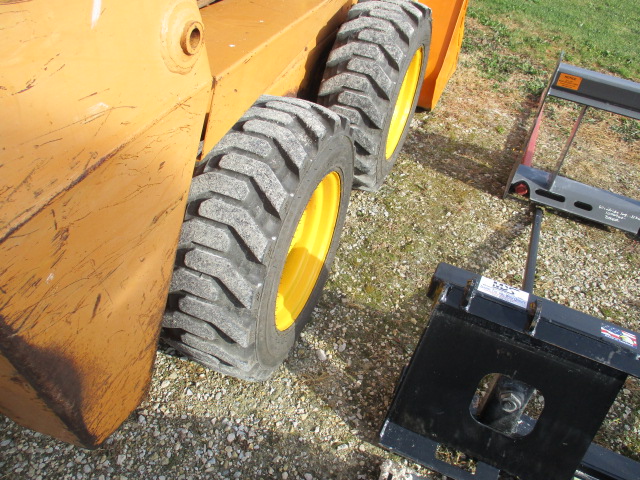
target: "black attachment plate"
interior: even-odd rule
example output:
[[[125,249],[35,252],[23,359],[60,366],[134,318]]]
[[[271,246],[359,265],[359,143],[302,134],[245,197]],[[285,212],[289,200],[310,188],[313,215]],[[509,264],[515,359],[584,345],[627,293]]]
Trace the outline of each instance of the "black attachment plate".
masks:
[[[382,445],[391,450],[444,475],[457,480],[497,480],[500,470],[482,462],[477,463],[476,471],[472,473],[452,465],[437,458],[436,451],[440,444],[427,437],[416,433],[387,419],[380,434]]]
[[[447,264],[440,264],[432,281],[429,294],[435,301],[429,323],[401,380],[381,434],[381,444],[437,471],[443,466],[434,463],[431,442],[456,449],[483,463],[517,476],[523,480],[566,480],[573,477],[628,373],[638,376],[640,372],[636,333],[622,330],[609,323]],[[482,379],[491,374],[505,375],[534,387],[544,398],[544,408],[531,430],[523,436],[506,435],[479,422],[474,415],[477,389]],[[464,476],[467,472],[442,472],[458,480],[495,477]],[[482,475],[494,474],[483,470]]]
[[[632,460],[615,453],[596,444],[592,444],[583,459],[576,476],[588,480],[594,478],[600,480],[640,480],[640,464]]]

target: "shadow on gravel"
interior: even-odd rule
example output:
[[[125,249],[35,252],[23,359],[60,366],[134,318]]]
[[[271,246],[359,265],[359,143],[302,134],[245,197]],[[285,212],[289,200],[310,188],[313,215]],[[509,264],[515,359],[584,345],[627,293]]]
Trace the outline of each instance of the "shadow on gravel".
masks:
[[[318,396],[321,401],[338,415],[354,435],[354,442],[361,441],[377,447],[378,435],[402,370],[409,360],[426,324],[431,304],[425,289],[403,302],[396,311],[387,313],[371,309],[359,304],[349,302],[344,296],[333,291],[325,291],[320,305],[308,330],[299,341],[296,354],[285,363],[286,368]],[[318,360],[318,345],[325,345],[326,360]],[[372,460],[381,463],[382,459],[377,455]],[[342,330],[344,325],[348,325],[347,331]]]
[[[519,238],[530,234],[532,215],[528,210],[524,212],[520,211],[513,215],[510,220],[497,227],[481,244],[472,251],[470,255],[455,266],[472,271],[473,273],[484,274],[502,255],[504,251],[508,250],[513,243]],[[515,287],[519,287],[525,267],[526,261],[526,254],[524,254],[521,261],[522,269],[521,271],[500,280]]]
[[[499,150],[490,150],[476,143],[460,141],[458,133],[454,132],[449,136],[438,134],[428,133],[429,123],[427,119],[420,134],[409,136],[404,147],[404,152],[411,155],[426,166],[449,177],[493,196],[502,196],[506,184],[515,160],[520,157],[530,129],[530,117],[537,109],[537,98],[530,96],[522,101],[519,109],[520,113],[505,139],[503,148]],[[487,181],[488,177],[493,178],[492,182]]]
[[[297,480],[309,475],[316,480],[354,480],[359,478],[378,479],[380,463],[372,452],[346,448],[344,444],[303,441],[298,433],[290,433],[287,420],[283,418],[283,427],[276,429],[257,422],[231,416],[207,416],[169,412],[165,413],[139,408],[103,445],[94,450],[88,450],[51,439],[25,429],[15,429],[9,420],[0,418],[0,428],[12,428],[13,433],[7,437],[0,456],[0,478],[23,480],[38,478],[57,479],[132,479],[181,478],[202,479],[275,479],[288,478]],[[41,464],[43,468],[36,470],[29,468]],[[37,472],[46,475],[36,477]]]

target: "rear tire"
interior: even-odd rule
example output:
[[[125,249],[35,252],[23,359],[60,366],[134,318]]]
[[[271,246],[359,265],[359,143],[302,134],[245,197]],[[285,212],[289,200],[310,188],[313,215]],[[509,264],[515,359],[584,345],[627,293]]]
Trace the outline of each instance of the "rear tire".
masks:
[[[222,373],[249,380],[265,380],[282,363],[311,314],[319,298],[338,245],[353,179],[353,149],[347,120],[324,108],[302,100],[263,96],[207,156],[200,174],[193,179],[163,326],[163,338],[173,347],[202,364]]]
[[[361,0],[350,10],[348,19],[339,30],[336,41],[329,57],[319,93],[319,103],[347,117],[352,124],[356,154],[354,188],[373,191],[378,190],[391,170],[406,138],[418,99],[427,63],[431,36],[431,11],[424,5],[407,0]]]

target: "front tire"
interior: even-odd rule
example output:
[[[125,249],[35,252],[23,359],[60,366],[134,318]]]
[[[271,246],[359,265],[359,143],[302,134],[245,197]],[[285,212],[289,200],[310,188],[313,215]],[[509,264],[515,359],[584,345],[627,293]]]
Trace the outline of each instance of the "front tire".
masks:
[[[317,303],[337,249],[353,179],[353,149],[347,121],[325,108],[302,100],[263,96],[206,157],[204,168],[193,180],[164,322],[163,337],[173,347],[206,366],[226,374],[249,380],[265,380],[283,362]]]
[[[378,190],[391,170],[406,138],[418,99],[428,59],[431,34],[431,11],[423,5],[409,0],[361,0],[350,10],[347,22],[340,28],[336,41],[329,57],[319,93],[319,102],[349,119],[352,124],[356,153],[354,188],[373,191]]]

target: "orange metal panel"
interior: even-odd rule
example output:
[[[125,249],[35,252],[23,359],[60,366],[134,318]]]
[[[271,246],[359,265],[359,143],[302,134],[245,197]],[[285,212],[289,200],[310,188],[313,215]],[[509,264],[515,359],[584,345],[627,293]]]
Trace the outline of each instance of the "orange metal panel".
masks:
[[[0,410],[22,424],[69,441],[93,447],[105,439],[138,404],[147,389],[178,236],[204,117],[210,101],[211,78],[205,51],[198,44],[202,26],[195,2],[175,0],[120,2],[59,1],[0,4],[0,27],[4,36],[0,48],[0,108],[4,120],[0,128],[0,354],[0,390],[16,396],[0,401]],[[23,387],[9,389],[17,380]]]
[[[214,81],[214,91],[210,115],[205,138],[204,152],[209,151],[262,93],[294,96],[298,94],[299,89],[312,81],[321,79],[323,67],[315,60],[331,47],[331,40],[346,17],[348,10],[355,0],[235,0],[216,3],[202,10],[203,20],[207,31],[212,32],[205,40]]]
[[[34,429],[40,432],[47,432],[67,442],[77,444],[81,442],[67,428],[55,413],[40,399],[30,383],[20,375],[6,358],[0,355],[0,379],[2,379],[2,395],[0,395],[0,410],[17,422],[23,424],[30,423]]]
[[[0,239],[23,223],[69,185],[80,178],[102,161],[105,154],[120,145],[172,106],[188,97],[194,83],[203,84],[193,76],[203,74],[206,69],[206,58],[199,58],[199,65],[186,74],[174,74],[160,55],[170,56],[167,38],[161,34],[176,5],[188,3],[199,14],[193,2],[168,0],[156,2],[118,2],[103,6],[101,0],[67,2],[59,1],[0,4],[0,24],[4,38],[0,45],[0,98],[4,120],[0,135],[5,161],[0,163]],[[64,152],[67,161],[58,161],[60,152]]]
[[[458,57],[462,42],[464,30],[464,22],[469,0],[419,0],[432,9],[432,35],[429,59],[425,74],[425,78],[419,99],[418,106],[432,110],[436,105],[448,81],[457,68]]]

